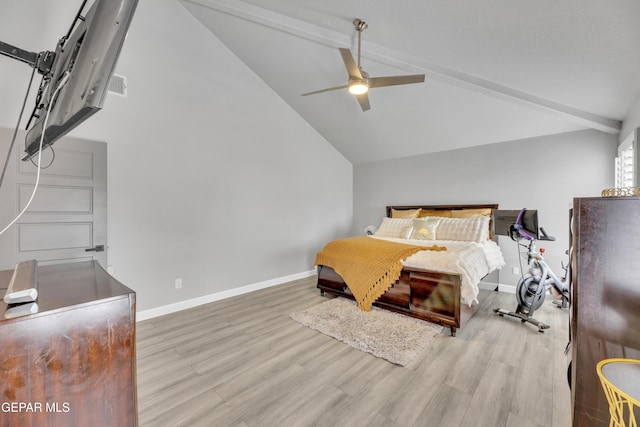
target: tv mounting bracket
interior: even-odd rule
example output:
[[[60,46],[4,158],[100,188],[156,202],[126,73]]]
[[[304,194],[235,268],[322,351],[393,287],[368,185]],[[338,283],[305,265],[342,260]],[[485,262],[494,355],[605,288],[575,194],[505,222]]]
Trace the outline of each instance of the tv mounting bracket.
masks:
[[[0,54],[4,55],[30,65],[32,67],[36,68],[39,73],[46,76],[50,73],[55,57],[55,53],[50,51],[46,51],[38,53],[30,52],[0,41]]]
[[[4,55],[28,64],[32,67],[37,69],[38,72],[46,78],[50,77],[52,67],[56,56],[56,52],[44,51],[39,53],[29,52],[1,41],[0,42],[0,54]],[[86,20],[82,13],[87,2],[87,0],[83,0],[81,5],[66,35],[58,41],[58,49],[61,49],[64,44],[69,38],[77,22]]]

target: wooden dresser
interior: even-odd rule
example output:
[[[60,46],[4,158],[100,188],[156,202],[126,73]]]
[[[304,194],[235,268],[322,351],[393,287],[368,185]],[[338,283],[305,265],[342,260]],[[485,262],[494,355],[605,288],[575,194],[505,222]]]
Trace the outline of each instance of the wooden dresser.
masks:
[[[0,392],[0,426],[134,426],[138,425],[137,414],[135,349],[135,293],[114,279],[94,261],[45,266],[38,268],[38,312],[15,318],[5,318],[7,305],[0,300]],[[14,271],[0,271],[0,288],[6,288]]]
[[[573,426],[597,427],[609,425],[608,405],[597,375],[596,366],[600,360],[615,357],[640,359],[640,197],[620,197],[616,198],[574,198],[573,215],[573,245],[574,253],[572,269],[573,273],[570,319],[572,370],[571,380],[572,392]]]

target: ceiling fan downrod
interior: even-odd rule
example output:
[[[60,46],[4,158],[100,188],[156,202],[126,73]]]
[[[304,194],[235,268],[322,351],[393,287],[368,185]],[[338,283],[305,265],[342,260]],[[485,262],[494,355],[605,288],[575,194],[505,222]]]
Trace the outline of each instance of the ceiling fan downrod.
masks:
[[[368,29],[368,24],[364,21],[360,19],[356,18],[353,22],[355,28],[358,33],[358,46],[357,65],[359,70],[361,67],[360,63],[361,61],[361,34],[367,27]]]

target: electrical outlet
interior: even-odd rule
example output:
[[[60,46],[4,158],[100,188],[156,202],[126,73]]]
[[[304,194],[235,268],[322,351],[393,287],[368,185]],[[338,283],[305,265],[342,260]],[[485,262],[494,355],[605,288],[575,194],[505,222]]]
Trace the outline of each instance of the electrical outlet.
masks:
[[[183,284],[183,282],[181,278],[179,278],[175,280],[175,288],[177,289],[181,289]]]
[[[519,267],[512,267],[512,274],[515,275],[520,275],[520,271]]]

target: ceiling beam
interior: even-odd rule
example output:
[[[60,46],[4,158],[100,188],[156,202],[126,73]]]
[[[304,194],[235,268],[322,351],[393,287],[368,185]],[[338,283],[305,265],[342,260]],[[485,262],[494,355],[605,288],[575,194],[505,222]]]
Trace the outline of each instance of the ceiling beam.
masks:
[[[401,52],[368,42],[362,52],[362,57],[411,72],[425,73],[428,77],[460,87],[464,87],[494,97],[557,115],[586,127],[611,134],[620,134],[622,123],[618,120],[597,115],[527,93],[481,78],[434,64],[419,58]],[[191,3],[242,19],[334,48],[351,46],[352,36],[312,24],[238,0],[180,0],[184,3]]]

